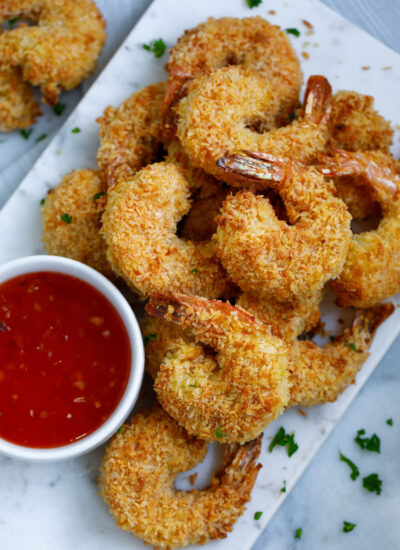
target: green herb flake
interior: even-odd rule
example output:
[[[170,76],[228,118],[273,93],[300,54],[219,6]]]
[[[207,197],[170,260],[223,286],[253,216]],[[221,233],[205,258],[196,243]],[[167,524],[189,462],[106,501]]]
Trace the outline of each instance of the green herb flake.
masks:
[[[285,29],[286,33],[293,35],[297,37],[299,37],[301,33],[300,32],[297,28],[287,28]]]
[[[93,198],[94,201],[96,202],[100,197],[105,195],[105,193],[103,192],[99,192],[95,194]]]
[[[350,347],[353,351],[357,351],[355,344],[352,342],[348,343],[344,343],[344,345]]]
[[[149,51],[153,53],[156,58],[160,58],[164,54],[166,50],[166,46],[163,40],[160,38],[161,39],[151,41],[149,44],[143,44],[142,47],[147,51]]]
[[[350,476],[353,481],[357,479],[360,474],[358,467],[348,458],[345,456],[339,451],[340,460],[346,463],[351,468],[351,472]]]
[[[123,425],[118,429],[117,433],[122,434],[123,432]]]
[[[382,486],[382,481],[381,481],[376,473],[373,473],[368,476],[363,478],[363,487],[369,491],[370,492],[376,492],[378,496],[379,495],[381,494]]]
[[[198,269],[196,268],[195,268],[191,270],[191,273],[198,273]]]
[[[259,520],[261,517],[263,513],[262,511],[257,511],[256,513],[255,511],[254,518],[255,520]]]
[[[60,116],[62,115],[67,105],[59,102],[57,104],[52,107],[52,109],[55,115]]]
[[[281,489],[280,490],[281,493],[286,493],[286,480],[284,480],[283,483],[283,485]]]
[[[196,384],[189,384],[190,387],[196,388],[199,386]]]
[[[246,2],[249,8],[253,8],[259,6],[262,2],[262,0],[246,0]]]
[[[43,134],[41,135],[37,138],[36,139],[36,140],[34,141],[39,142],[47,138],[47,134]]]
[[[217,438],[221,438],[226,436],[226,434],[224,434],[221,430],[221,424],[216,431],[215,434]]]
[[[386,423],[387,425],[392,426],[393,426],[393,419],[391,418],[387,420]]]
[[[20,130],[20,134],[24,139],[28,140],[31,134],[32,134],[33,130],[32,128],[28,129],[24,129]]]
[[[45,203],[45,198],[42,198],[40,201],[40,206],[43,206]]]
[[[64,213],[64,214],[60,216],[60,219],[66,223],[69,224],[71,224],[72,220],[72,215],[71,217],[68,213]]]
[[[71,132],[75,134],[80,133],[80,131],[81,131],[79,127],[76,127],[72,129]]]
[[[380,441],[379,437],[374,433],[370,438],[366,437],[361,437],[365,435],[365,431],[366,430],[362,429],[357,432],[357,435],[354,440],[360,447],[360,448],[371,452],[375,452],[380,453]]]
[[[331,343],[333,343],[335,341],[335,337],[331,335],[329,337]]]
[[[295,539],[301,539],[302,535],[302,528],[298,528],[297,530],[296,528],[295,535]]]
[[[13,18],[12,17],[9,21],[8,19],[8,25],[9,29],[13,29],[18,20],[18,16],[17,16]]]
[[[146,335],[143,339],[144,347],[146,347],[149,342],[152,341],[156,341],[158,336],[157,332],[152,334]]]
[[[350,522],[344,521],[343,522],[343,532],[348,533],[346,532],[351,532],[356,526],[356,524]]]
[[[294,433],[290,434],[286,434],[284,427],[280,427],[277,433],[276,433],[269,446],[269,452],[272,452],[275,446],[278,445],[283,447],[287,446],[287,453],[290,458],[298,449],[298,444],[294,440]]]

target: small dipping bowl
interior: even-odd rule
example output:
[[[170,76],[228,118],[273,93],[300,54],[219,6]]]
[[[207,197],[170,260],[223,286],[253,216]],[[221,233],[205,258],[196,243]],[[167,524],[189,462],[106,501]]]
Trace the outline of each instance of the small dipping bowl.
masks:
[[[21,275],[38,272],[53,272],[72,276],[85,282],[93,287],[99,292],[110,302],[117,312],[126,330],[129,339],[131,355],[131,361],[128,381],[124,392],[116,408],[100,427],[88,435],[77,441],[62,446],[47,448],[37,448],[24,446],[10,442],[0,437],[0,452],[14,458],[35,462],[47,462],[58,461],[77,457],[94,449],[102,444],[117,431],[126,419],[136,403],[141,386],[144,372],[144,348],[141,332],[136,318],[128,302],[119,290],[106,278],[95,270],[77,261],[61,257],[44,255],[26,257],[8,262],[0,266],[0,284]]]

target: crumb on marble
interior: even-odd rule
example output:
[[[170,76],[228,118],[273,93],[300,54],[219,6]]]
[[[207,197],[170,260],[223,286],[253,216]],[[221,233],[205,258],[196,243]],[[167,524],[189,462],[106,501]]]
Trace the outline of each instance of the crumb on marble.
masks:
[[[298,408],[297,411],[300,415],[306,418],[307,416],[307,412],[300,408]]]
[[[302,57],[307,60],[311,57],[310,56],[308,52],[302,51],[304,52],[301,52]]]
[[[370,66],[362,66],[362,70],[365,71],[370,70]]]
[[[381,70],[385,71],[392,70],[392,67],[390,66],[385,66],[381,68],[383,69]]]
[[[273,15],[277,14],[276,13],[276,11],[271,9],[271,10],[268,11],[268,14]]]
[[[191,484],[193,486],[197,478],[198,474],[196,473],[193,474],[189,476],[189,481]]]

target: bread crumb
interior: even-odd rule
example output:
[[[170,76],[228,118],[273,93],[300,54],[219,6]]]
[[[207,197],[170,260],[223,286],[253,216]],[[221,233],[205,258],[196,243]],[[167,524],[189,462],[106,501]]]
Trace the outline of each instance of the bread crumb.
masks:
[[[193,486],[197,478],[198,474],[196,473],[193,474],[189,476],[189,481],[191,484]]]
[[[303,410],[300,408],[298,408],[297,411],[301,416],[306,417],[307,417],[307,413]]]
[[[302,53],[301,51],[301,55],[302,55],[304,59],[308,60],[310,57],[310,56],[307,52],[303,51]]]
[[[271,9],[271,10],[268,11],[268,14],[273,15],[277,14],[276,13],[276,11]]]
[[[370,70],[370,66],[362,66],[362,70],[365,71]]]

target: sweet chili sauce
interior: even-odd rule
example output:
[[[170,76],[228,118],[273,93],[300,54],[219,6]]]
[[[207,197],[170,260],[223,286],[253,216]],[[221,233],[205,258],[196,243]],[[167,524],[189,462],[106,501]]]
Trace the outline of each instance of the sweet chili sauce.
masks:
[[[94,431],[112,414],[124,392],[129,378],[131,353],[128,335],[119,315],[111,303],[95,288],[75,277],[54,272],[35,272],[13,278],[0,285],[0,437],[14,443],[30,447],[41,448],[57,447],[77,441]]]

